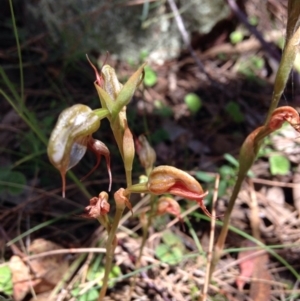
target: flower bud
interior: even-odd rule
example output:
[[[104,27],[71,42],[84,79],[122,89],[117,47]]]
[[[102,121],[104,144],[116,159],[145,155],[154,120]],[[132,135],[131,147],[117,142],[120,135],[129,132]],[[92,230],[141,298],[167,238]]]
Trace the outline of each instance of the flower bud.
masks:
[[[122,210],[126,207],[125,206],[132,212],[132,206],[126,195],[126,190],[124,188],[120,188],[119,190],[115,192],[114,197],[116,203],[116,207]]]
[[[139,158],[140,161],[142,166],[146,169],[146,174],[150,173],[156,160],[156,154],[154,149],[152,148],[144,135],[140,135],[136,143],[136,147]]]
[[[106,215],[109,211],[110,209],[110,205],[108,202],[108,194],[105,192],[101,192],[98,197],[94,197],[90,199],[90,205],[85,208],[85,213],[81,215],[81,217],[97,219],[102,215]]]
[[[124,160],[124,164],[126,171],[132,171],[132,167],[135,154],[135,150],[133,137],[131,132],[126,121],[125,128],[123,139],[123,148]]]
[[[181,210],[180,212],[180,207],[177,201],[170,197],[162,196],[164,197],[160,197],[157,204],[157,209],[156,214],[158,215],[162,215],[166,213],[168,213],[174,215],[181,220],[182,220],[181,215],[180,217]]]

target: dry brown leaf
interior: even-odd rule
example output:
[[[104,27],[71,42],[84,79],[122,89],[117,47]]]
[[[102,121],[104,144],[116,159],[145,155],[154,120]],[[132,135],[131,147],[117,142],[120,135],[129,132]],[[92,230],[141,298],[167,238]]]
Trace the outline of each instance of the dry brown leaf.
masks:
[[[13,288],[13,296],[15,301],[19,301],[23,299],[30,290],[30,283],[28,280],[31,278],[29,269],[28,265],[25,264],[19,256],[12,256],[10,259],[9,266],[12,274]]]
[[[299,186],[295,186],[293,189],[293,196],[294,204],[298,212],[299,217],[300,215],[300,193]],[[300,165],[298,165],[296,171],[293,176],[293,181],[295,184],[299,184],[300,182]]]
[[[32,286],[35,292],[38,293],[46,292],[53,289],[66,271],[67,271],[69,264],[65,258],[65,254],[60,254],[56,255],[44,256],[42,257],[26,261],[17,256],[13,256],[10,260],[10,266],[14,287],[14,301],[20,301],[24,298],[26,294],[30,292],[30,287]],[[62,249],[62,247],[52,242],[41,239],[35,239],[29,247],[29,252],[33,255],[58,249]]]
[[[271,280],[271,275],[268,270],[267,263],[268,265],[269,258],[267,252],[256,257],[254,261],[254,269],[252,277],[257,280],[251,282],[250,291],[250,297],[251,297],[253,301],[270,300],[271,287],[270,283],[266,283]]]
[[[240,275],[237,277],[236,282],[239,290],[242,290],[247,280],[244,278],[253,278],[254,281],[251,280],[250,292],[250,296],[253,301],[268,300],[270,299],[270,286],[271,285],[261,280],[271,280],[271,275],[267,269],[268,259],[269,261],[268,254],[264,253],[255,255],[257,252],[257,250],[247,250],[239,253],[238,258],[241,259],[246,258],[240,264]],[[254,247],[257,245],[251,241],[245,241],[243,245],[245,247]]]
[[[241,260],[242,260],[239,265],[240,267],[240,275],[237,277],[236,282],[238,288],[241,292],[243,289],[243,288],[247,281],[245,278],[249,278],[253,275],[254,269],[254,259],[253,257],[249,257],[257,251],[250,251],[243,251],[238,254],[238,259]],[[242,259],[245,258],[245,260]]]
[[[37,278],[41,278],[42,281],[37,286],[35,289],[36,293],[46,291],[54,287],[61,278],[68,268],[69,265],[67,260],[65,258],[65,254],[58,255],[54,255],[37,258],[30,261],[30,265],[32,270]],[[38,254],[44,252],[55,250],[62,249],[62,247],[55,243],[42,239],[35,239],[29,247],[29,251],[33,254]]]

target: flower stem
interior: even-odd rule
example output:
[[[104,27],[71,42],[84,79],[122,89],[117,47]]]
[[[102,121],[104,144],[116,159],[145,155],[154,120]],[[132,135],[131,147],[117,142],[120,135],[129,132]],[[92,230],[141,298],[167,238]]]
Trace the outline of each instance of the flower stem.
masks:
[[[113,223],[111,226],[106,246],[106,257],[105,270],[105,274],[103,278],[103,283],[98,300],[99,301],[103,301],[104,297],[105,297],[108,285],[109,276],[112,266],[112,262],[114,257],[114,253],[117,243],[116,233],[118,228],[119,222],[123,214],[123,212],[125,208],[125,205],[124,208],[117,207]]]

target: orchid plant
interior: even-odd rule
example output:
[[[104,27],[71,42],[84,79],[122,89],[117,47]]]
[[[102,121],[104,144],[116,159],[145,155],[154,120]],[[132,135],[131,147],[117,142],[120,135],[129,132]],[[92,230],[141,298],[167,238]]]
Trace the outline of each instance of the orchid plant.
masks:
[[[169,194],[196,201],[205,214],[211,218],[210,213],[204,205],[204,197],[208,194],[196,179],[187,173],[172,166],[163,165],[154,167],[156,156],[155,152],[144,136],[140,136],[136,145],[127,121],[126,108],[138,86],[142,83],[144,74],[144,64],[134,73],[124,85],[119,82],[113,68],[108,65],[104,65],[99,73],[95,66],[89,61],[95,72],[96,78],[94,84],[100,99],[101,108],[94,110],[83,104],[78,104],[64,110],[60,115],[50,137],[47,150],[50,162],[59,170],[62,178],[62,192],[65,197],[66,183],[65,177],[67,171],[76,165],[83,157],[87,149],[95,153],[97,158],[96,165],[87,176],[99,166],[101,155],[105,156],[108,171],[109,181],[108,193],[111,189],[112,179],[110,164],[110,153],[106,145],[102,142],[93,138],[92,134],[99,130],[102,119],[107,118],[109,122],[120,153],[123,160],[126,177],[126,188],[121,187],[114,194],[116,209],[114,217],[111,221],[108,216],[110,209],[109,196],[107,192],[103,191],[96,197],[90,198],[90,203],[86,208],[83,217],[97,219],[107,230],[105,273],[98,301],[105,299],[108,283],[108,279],[112,266],[113,257],[117,242],[116,234],[120,220],[126,207],[132,211],[130,197],[131,193],[147,193],[151,195],[152,205],[155,200],[157,205],[152,207],[148,227],[153,214],[160,215],[166,213],[172,214],[180,219],[180,207],[175,199],[163,195]],[[296,110],[288,106],[276,108],[272,113],[266,124],[255,129],[246,139],[241,149],[239,161],[240,163],[237,184],[241,183],[255,159],[263,139],[268,135],[282,126],[283,122],[288,122],[296,131],[300,131],[300,125],[299,115]],[[223,229],[215,247],[213,263],[210,275],[221,255],[228,229],[230,214],[236,197],[233,193],[232,201],[225,216]],[[136,150],[148,179],[138,184],[132,184],[132,168]],[[158,199],[152,196],[164,196]]]
[[[114,194],[116,208],[113,220],[108,217],[110,209],[109,196],[107,192],[103,191],[96,197],[91,198],[85,212],[84,217],[97,219],[107,230],[105,273],[98,301],[103,300],[106,294],[109,274],[111,270],[114,252],[117,244],[116,234],[120,220],[126,207],[133,211],[130,201],[131,193],[147,193],[151,195],[151,209],[147,225],[151,224],[151,218],[153,214],[160,215],[166,213],[172,214],[180,219],[180,207],[174,199],[170,198],[169,194],[196,201],[207,216],[212,217],[204,204],[204,198],[207,194],[198,181],[187,173],[172,166],[165,165],[154,167],[156,157],[155,153],[144,136],[139,137],[136,146],[127,121],[126,107],[136,90],[143,81],[145,64],[139,67],[124,85],[120,83],[113,68],[105,64],[100,71],[89,61],[95,73],[96,79],[94,84],[100,100],[101,108],[94,110],[83,104],[78,104],[64,110],[59,117],[48,143],[48,154],[50,161],[61,173],[63,196],[65,196],[66,184],[65,176],[67,171],[77,164],[83,157],[87,149],[93,151],[98,158],[92,173],[98,166],[102,155],[106,158],[109,180],[108,193],[111,189],[112,177],[110,167],[110,152],[103,142],[96,140],[91,136],[100,128],[102,118],[107,118],[109,122],[120,153],[123,160],[126,177],[126,188],[120,187]],[[231,213],[242,183],[254,161],[264,138],[271,133],[281,127],[284,122],[288,122],[296,131],[300,132],[300,124],[299,115],[296,110],[291,107],[287,106],[277,108],[278,102],[283,92],[298,49],[298,43],[300,35],[299,18],[300,4],[294,0],[289,0],[288,13],[290,17],[287,29],[287,41],[277,75],[270,109],[264,125],[257,128],[246,138],[241,148],[239,160],[239,169],[236,181],[224,219],[222,229],[214,249],[212,263],[209,273],[209,280],[222,253],[228,230]],[[134,157],[137,151],[141,163],[145,170],[147,180],[136,184],[132,184],[132,169]],[[145,234],[141,249],[145,243]],[[155,196],[163,196],[157,200]]]
[[[109,122],[120,153],[123,160],[126,177],[126,188],[119,188],[114,194],[116,209],[114,217],[111,221],[108,216],[110,210],[109,195],[104,191],[100,192],[98,196],[90,199],[90,204],[86,208],[83,217],[96,219],[106,228],[107,232],[105,273],[102,286],[98,300],[103,300],[106,294],[108,279],[112,266],[113,256],[117,241],[116,234],[120,220],[126,207],[131,210],[130,195],[134,193],[148,193],[152,195],[158,195],[171,194],[196,201],[207,216],[211,216],[203,203],[203,199],[207,194],[197,180],[184,171],[171,166],[162,166],[154,167],[156,156],[155,152],[144,136],[140,136],[136,145],[127,121],[126,106],[130,101],[134,93],[143,80],[145,63],[132,75],[124,85],[120,83],[113,68],[108,65],[104,65],[99,73],[95,66],[88,60],[95,72],[96,79],[94,84],[99,96],[101,108],[94,110],[83,104],[77,104],[62,111],[50,137],[47,150],[50,162],[59,170],[62,178],[62,193],[65,197],[66,183],[65,177],[67,171],[76,165],[83,157],[87,149],[95,153],[97,158],[96,165],[88,175],[98,167],[102,155],[104,155],[107,165],[109,180],[108,193],[111,189],[112,179],[110,164],[110,153],[106,145],[102,142],[91,137],[100,127],[102,119],[107,118]],[[156,215],[170,213],[180,217],[180,207],[174,199],[168,198],[160,198],[157,203]],[[136,150],[147,175],[147,182],[132,184],[132,168]]]

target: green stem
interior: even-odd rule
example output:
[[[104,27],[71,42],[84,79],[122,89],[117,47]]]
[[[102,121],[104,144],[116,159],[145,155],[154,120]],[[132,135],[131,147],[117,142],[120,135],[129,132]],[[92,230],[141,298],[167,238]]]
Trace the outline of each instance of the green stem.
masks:
[[[114,257],[114,253],[117,242],[116,233],[118,228],[119,222],[122,217],[125,206],[121,208],[117,206],[115,215],[113,223],[109,232],[109,234],[106,246],[106,254],[105,273],[103,279],[103,283],[98,300],[99,301],[103,301],[104,297],[105,297],[108,285],[109,276],[112,266],[112,262]]]
[[[143,250],[147,241],[149,230],[149,229],[152,224],[153,216],[154,216],[155,204],[155,196],[151,194],[150,201],[150,211],[146,227],[144,225],[143,228],[143,234],[142,241],[140,246],[139,255],[136,262],[135,269],[136,270],[138,270],[140,268],[142,255],[143,254]],[[130,290],[129,296],[131,297],[131,295],[135,286],[137,274],[135,274]]]
[[[93,113],[97,115],[100,119],[103,119],[109,116],[110,114],[108,110],[107,109],[99,108],[101,109],[97,109],[93,110]]]
[[[127,187],[133,186],[132,185],[132,170],[125,170],[126,176]],[[128,199],[130,198],[130,194],[128,198]]]

